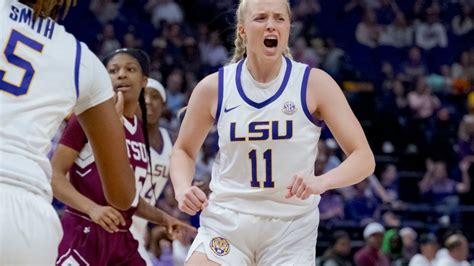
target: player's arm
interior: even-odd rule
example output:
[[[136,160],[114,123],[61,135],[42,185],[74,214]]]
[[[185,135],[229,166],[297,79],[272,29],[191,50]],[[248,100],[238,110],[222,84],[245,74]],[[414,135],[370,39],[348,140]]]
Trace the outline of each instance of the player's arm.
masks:
[[[110,99],[85,111],[78,115],[78,119],[94,152],[95,160],[100,175],[104,193],[108,203],[114,207],[121,210],[127,210],[131,205],[136,192],[135,187],[135,179],[127,155],[125,137],[123,127],[115,110],[113,100]]]
[[[324,120],[347,157],[339,166],[328,172],[316,178],[313,176],[303,176],[295,175],[291,183],[288,187],[287,199],[295,195],[300,198],[304,199],[308,198],[311,194],[320,194],[327,190],[353,185],[359,182],[373,173],[375,166],[374,156],[370,148],[362,128],[351,109],[345,97],[337,83],[324,71],[317,69],[311,69],[309,76],[307,88],[307,102],[308,108],[315,118]]]
[[[168,233],[172,239],[177,239],[179,234],[187,233],[191,234],[195,234],[197,232],[196,228],[181,221],[171,216],[160,209],[152,206],[141,197],[140,197],[136,212],[135,213],[137,216],[145,219],[155,224],[160,225],[166,227]]]
[[[80,62],[79,79],[78,83],[79,89],[78,97],[76,105],[74,109],[82,128],[86,135],[93,149],[96,164],[99,172],[104,193],[108,203],[117,209],[124,210],[130,208],[136,193],[135,188],[135,178],[127,156],[124,129],[116,112],[112,98],[113,94],[112,84],[107,71],[100,61],[85,45],[81,45],[83,51]]]
[[[211,74],[198,83],[192,94],[176,141],[173,148],[170,165],[170,177],[174,188],[177,201],[178,201],[180,210],[193,215],[207,205],[207,199],[205,194],[198,188],[192,185],[192,180],[195,172],[196,158],[199,150],[213,124],[217,106],[217,90],[218,78],[217,74]]]
[[[110,233],[117,232],[119,224],[125,225],[125,221],[122,215],[116,210],[111,207],[99,205],[83,195],[72,185],[67,177],[67,174],[78,154],[78,152],[64,145],[59,144],[51,161],[52,165],[53,173],[51,182],[53,190],[54,197],[70,207],[88,215],[95,223],[99,224],[102,228]]]

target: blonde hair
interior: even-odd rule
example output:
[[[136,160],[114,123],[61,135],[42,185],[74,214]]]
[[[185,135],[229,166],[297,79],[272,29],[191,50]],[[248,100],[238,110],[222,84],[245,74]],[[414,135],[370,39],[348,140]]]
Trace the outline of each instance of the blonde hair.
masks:
[[[62,19],[64,19],[68,12],[71,7],[76,5],[76,0],[24,0],[20,2],[22,2],[33,7],[34,12],[34,16],[35,20],[38,16],[50,17],[56,20],[62,12]]]
[[[248,0],[240,0],[239,6],[236,11],[236,19],[237,23],[236,24],[234,44],[234,50],[232,58],[230,63],[235,63],[239,61],[245,57],[246,51],[245,41],[239,33],[238,25],[242,25],[244,22],[244,16],[247,11],[248,5]],[[291,52],[288,46],[283,50],[283,55],[289,58],[292,58]],[[289,17],[291,22],[292,15],[290,5],[288,0],[286,0],[286,5]]]

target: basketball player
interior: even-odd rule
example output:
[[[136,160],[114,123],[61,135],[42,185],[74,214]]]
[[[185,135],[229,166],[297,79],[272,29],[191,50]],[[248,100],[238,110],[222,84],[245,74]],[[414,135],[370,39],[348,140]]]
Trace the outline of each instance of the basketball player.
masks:
[[[157,201],[169,179],[169,164],[172,148],[172,143],[171,136],[165,128],[159,126],[160,119],[165,107],[166,99],[166,93],[162,84],[154,79],[149,78],[144,93],[146,106],[148,138],[150,146],[151,170],[152,168],[151,176],[149,170],[147,178],[143,181],[143,186],[139,188],[142,197],[152,206],[157,206]],[[137,216],[133,216],[133,224],[131,230],[135,237],[143,245],[146,233],[148,221]]]
[[[234,56],[231,64],[204,78],[193,91],[171,158],[171,176],[180,210],[192,215],[201,210],[201,226],[188,254],[187,264],[193,265],[315,265],[315,249],[319,220],[317,208],[320,196],[324,191],[354,184],[362,180],[373,172],[375,165],[373,156],[361,127],[336,82],[325,72],[291,60],[288,47],[291,15],[288,0],[241,0],[237,12],[237,24]],[[200,189],[191,185],[197,153],[213,123],[216,123],[219,136],[219,151],[214,164],[210,187],[212,191],[208,199]],[[336,168],[321,176],[314,176],[314,164],[317,154],[317,142],[321,132],[320,124],[322,120],[326,123],[346,154],[348,158]]]
[[[92,265],[113,265],[117,264],[134,265],[145,265],[149,259],[145,250],[138,251],[138,242],[129,230],[134,213],[159,225],[167,226],[172,237],[176,238],[181,231],[192,228],[148,204],[137,194],[131,208],[123,212],[118,211],[108,205],[104,198],[95,164],[86,137],[77,121],[73,118],[68,124],[64,132],[59,145],[52,159],[53,173],[53,187],[54,195],[68,206],[61,220],[64,231],[64,236],[59,247],[59,253],[57,264],[63,265],[88,263]],[[143,89],[146,85],[148,72],[148,57],[143,51],[134,49],[120,49],[107,56],[104,61],[111,77],[114,90],[123,95],[123,120],[130,163],[135,171],[137,183],[142,183],[146,180],[148,164],[148,146],[145,138],[146,132],[141,121],[135,114],[140,103],[145,124],[147,115],[143,93]],[[65,176],[69,171],[70,183]]]
[[[122,210],[129,209],[135,194],[135,185],[133,173],[128,163],[123,130],[118,117],[114,109],[112,85],[105,69],[98,59],[87,47],[65,31],[64,27],[56,23],[57,11],[62,8],[69,9],[71,1],[48,0],[36,1],[1,0],[0,5],[0,204],[0,265],[21,264],[34,265],[53,265],[57,256],[57,248],[62,236],[62,230],[56,213],[51,205],[52,193],[50,184],[51,168],[47,155],[49,151],[51,140],[66,115],[71,111],[75,112],[87,135],[97,159],[97,165],[102,177],[100,181],[103,185],[105,198],[110,205]]]

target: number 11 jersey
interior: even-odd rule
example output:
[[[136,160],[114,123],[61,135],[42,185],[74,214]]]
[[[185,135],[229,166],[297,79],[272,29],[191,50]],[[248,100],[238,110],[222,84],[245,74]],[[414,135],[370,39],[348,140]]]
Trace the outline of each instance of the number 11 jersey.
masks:
[[[287,187],[295,174],[314,175],[314,165],[317,154],[317,142],[320,136],[319,121],[315,121],[309,112],[306,103],[307,84],[310,70],[308,66],[283,57],[280,71],[277,77],[268,83],[260,83],[254,80],[247,69],[245,60],[227,66],[219,70],[218,103],[216,114],[216,120],[219,137],[219,151],[214,164],[212,173],[210,202],[231,210],[255,215],[285,218],[304,214],[316,208],[320,197],[313,195],[305,201],[295,197],[286,200]]]

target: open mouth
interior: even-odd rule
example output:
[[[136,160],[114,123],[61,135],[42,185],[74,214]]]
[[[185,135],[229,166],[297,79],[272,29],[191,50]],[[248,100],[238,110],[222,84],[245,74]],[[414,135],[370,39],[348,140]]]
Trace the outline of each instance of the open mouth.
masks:
[[[278,40],[276,38],[272,37],[268,37],[264,39],[264,43],[265,47],[270,48],[272,48],[277,47],[278,43]]]

